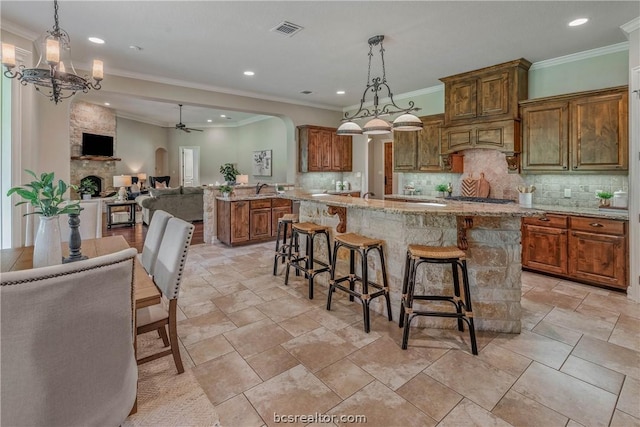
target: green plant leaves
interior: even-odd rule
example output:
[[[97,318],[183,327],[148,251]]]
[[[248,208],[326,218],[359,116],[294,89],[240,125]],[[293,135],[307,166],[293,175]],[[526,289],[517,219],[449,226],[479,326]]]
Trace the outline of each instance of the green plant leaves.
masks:
[[[15,193],[25,200],[18,202],[14,206],[30,203],[35,208],[33,214],[48,216],[53,216],[61,214],[78,213],[81,208],[78,201],[72,202],[66,201],[63,197],[66,192],[70,188],[77,188],[74,186],[70,186],[62,180],[58,180],[57,186],[54,183],[54,173],[42,173],[39,178],[33,171],[27,170],[24,171],[36,179],[22,187],[13,187],[7,193],[7,197]]]

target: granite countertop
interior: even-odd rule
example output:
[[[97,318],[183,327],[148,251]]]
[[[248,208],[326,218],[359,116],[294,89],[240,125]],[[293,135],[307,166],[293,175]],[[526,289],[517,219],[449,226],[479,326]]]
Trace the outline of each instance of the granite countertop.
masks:
[[[518,204],[504,204],[472,203],[452,201],[422,196],[407,196],[406,198],[415,198],[416,202],[402,202],[398,201],[352,198],[324,193],[310,193],[298,190],[284,192],[280,197],[296,200],[312,201],[336,206],[360,209],[377,210],[395,213],[426,213],[434,215],[479,216],[492,216],[501,217],[508,216],[517,217],[540,216],[544,214],[543,210],[521,208]]]
[[[253,200],[268,199],[278,197],[278,193],[261,193],[259,194],[237,195],[231,196],[226,198],[221,196],[216,196],[216,200],[229,201],[248,201]]]

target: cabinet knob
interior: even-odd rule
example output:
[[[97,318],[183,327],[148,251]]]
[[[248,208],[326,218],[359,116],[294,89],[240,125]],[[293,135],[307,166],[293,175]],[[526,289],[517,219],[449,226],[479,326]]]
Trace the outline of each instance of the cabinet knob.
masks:
[[[563,169],[567,170],[565,169],[569,168],[565,165],[564,167],[563,165]]]
[[[572,169],[576,169],[579,167],[576,165],[572,167],[574,168]]]
[[[550,220],[546,217],[543,217],[539,218],[539,221],[549,222]]]
[[[602,224],[598,223],[590,223],[589,225],[593,227],[605,227]]]

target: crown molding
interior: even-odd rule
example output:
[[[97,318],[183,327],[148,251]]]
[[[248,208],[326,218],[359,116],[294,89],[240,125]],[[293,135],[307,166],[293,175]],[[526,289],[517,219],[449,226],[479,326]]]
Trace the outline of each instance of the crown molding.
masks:
[[[39,34],[25,28],[10,21],[4,20],[0,20],[1,25],[2,29],[15,35],[30,41],[33,42],[36,40]]]
[[[591,58],[608,54],[629,50],[629,42],[625,41],[617,44],[602,47],[554,58],[533,63],[529,70],[530,71],[555,66],[562,64]]]
[[[127,119],[151,125],[162,127],[168,127],[172,125],[162,121],[154,120],[148,117],[141,116],[122,111],[116,109],[115,112],[116,117],[121,118]]]
[[[639,16],[621,26],[620,27],[627,37],[628,38],[631,33],[636,30],[640,29],[640,16]]]
[[[233,128],[245,126],[251,124],[265,120],[267,120],[275,117],[276,116],[257,115],[257,116],[235,122],[220,124],[192,124],[186,123],[187,127],[206,128]],[[116,117],[127,119],[147,124],[165,128],[172,128],[176,125],[170,122],[166,122],[158,120],[154,120],[148,117],[142,116],[119,110],[115,110]]]

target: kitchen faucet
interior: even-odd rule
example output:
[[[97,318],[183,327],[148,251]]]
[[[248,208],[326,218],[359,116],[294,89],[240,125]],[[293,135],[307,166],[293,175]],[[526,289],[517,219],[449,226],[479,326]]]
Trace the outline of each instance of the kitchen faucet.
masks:
[[[262,188],[268,185],[267,183],[260,184],[262,183],[258,182],[256,186],[256,194],[259,194]]]
[[[362,198],[366,200],[369,200],[369,196],[374,196],[376,195],[372,192],[367,192],[363,194]]]

